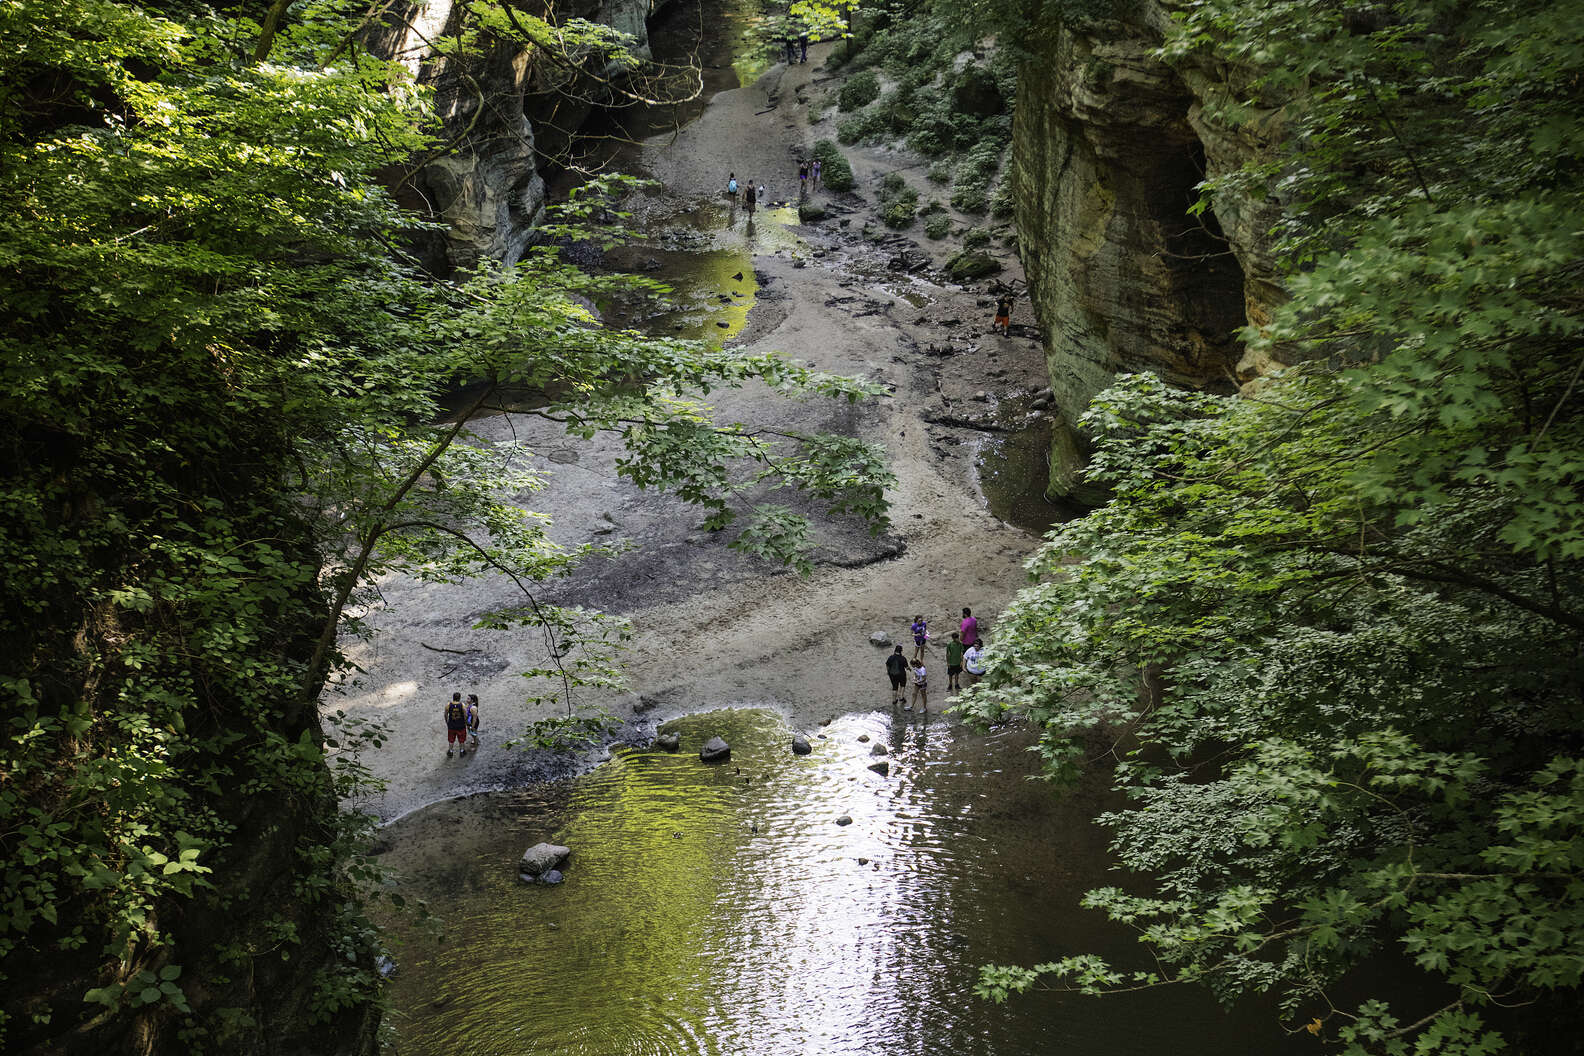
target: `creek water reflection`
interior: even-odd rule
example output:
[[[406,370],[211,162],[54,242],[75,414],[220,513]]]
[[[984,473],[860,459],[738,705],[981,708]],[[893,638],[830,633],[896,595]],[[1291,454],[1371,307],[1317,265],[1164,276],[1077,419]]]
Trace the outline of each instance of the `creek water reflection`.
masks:
[[[978,965],[988,962],[1030,963],[1085,949],[1137,960],[1131,938],[1075,906],[1082,889],[1105,882],[1104,834],[1086,822],[1100,804],[1085,796],[1058,804],[1043,784],[1024,780],[1032,758],[1020,731],[977,735],[935,716],[927,723],[877,712],[843,717],[813,732],[814,754],[800,758],[789,751],[790,732],[772,711],[719,711],[677,720],[681,752],[623,751],[593,773],[562,786],[475,797],[432,807],[391,826],[387,863],[403,873],[402,894],[424,898],[445,923],[443,939],[400,923],[395,1003],[400,1054],[706,1054],[770,1056],[873,1053],[1008,1056],[1042,1053],[1280,1053],[1287,1045],[1267,1013],[1230,1020],[1203,991],[1173,990],[1102,1000],[1035,995],[996,1007],[971,996]],[[574,848],[565,883],[555,888],[520,884],[514,866],[523,848],[546,838]],[[697,747],[717,733],[733,744],[731,762],[700,764]],[[889,778],[867,770],[875,743],[886,745]]]

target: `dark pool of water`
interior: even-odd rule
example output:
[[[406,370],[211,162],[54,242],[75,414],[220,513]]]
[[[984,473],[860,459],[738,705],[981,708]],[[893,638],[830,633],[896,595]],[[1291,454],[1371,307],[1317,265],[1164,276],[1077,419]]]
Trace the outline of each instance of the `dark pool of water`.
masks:
[[[682,752],[626,751],[582,779],[550,788],[481,796],[428,808],[392,826],[386,863],[401,872],[400,893],[425,900],[443,925],[439,936],[409,920],[396,922],[395,1023],[400,1054],[623,1054],[1015,1056],[1060,1053],[1152,1056],[1309,1051],[1280,1033],[1268,1011],[1229,1017],[1203,991],[1180,989],[1103,1000],[1035,994],[997,1007],[971,995],[979,965],[989,962],[1028,964],[1086,950],[1139,964],[1140,952],[1127,934],[1075,905],[1086,888],[1118,882],[1106,869],[1105,834],[1087,820],[1104,805],[1093,791],[1059,803],[1044,784],[1025,780],[1033,763],[1023,732],[972,733],[937,715],[927,722],[879,712],[836,718],[806,758],[789,752],[790,732],[774,712],[750,709],[712,712],[678,720]],[[514,866],[524,847],[548,838],[574,849],[564,884],[549,887],[519,883]],[[717,733],[733,744],[729,764],[702,765],[697,747]],[[867,770],[875,743],[888,747],[889,777]]]
[[[1055,526],[1085,515],[1087,508],[1071,502],[1052,502],[1044,496],[1049,478],[1049,454],[1051,438],[1051,420],[1041,415],[1032,421],[1017,425],[1011,432],[990,434],[982,445],[977,463],[980,487],[989,509],[999,519],[1038,536]],[[1020,401],[1006,401],[1004,417],[1007,421],[1022,422]]]

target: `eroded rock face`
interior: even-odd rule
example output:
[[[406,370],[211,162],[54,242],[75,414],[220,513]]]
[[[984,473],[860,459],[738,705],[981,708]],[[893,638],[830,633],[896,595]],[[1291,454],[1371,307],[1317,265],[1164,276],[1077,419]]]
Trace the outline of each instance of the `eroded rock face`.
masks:
[[[431,41],[462,32],[470,15],[464,5],[450,0],[395,6],[368,34],[364,43],[375,55],[402,60],[435,92],[437,110],[444,124],[439,137],[445,148],[421,163],[416,173],[396,172],[391,176],[399,202],[449,225],[443,237],[433,238],[423,247],[426,265],[441,274],[490,260],[513,264],[522,257],[544,212],[545,186],[541,173],[543,154],[556,148],[538,142],[529,114],[547,110],[543,100],[534,99],[536,71],[533,56],[509,39],[485,37],[478,52],[464,55],[436,56]],[[562,21],[573,17],[602,22],[635,37],[634,53],[648,57],[647,19],[661,0],[577,0],[550,11],[543,2],[517,0],[507,5],[531,15]],[[558,110],[556,138],[558,143],[577,130],[592,107],[580,104],[572,115]]]
[[[1170,16],[1159,0],[1143,0],[1127,21],[1053,30],[1019,81],[1011,175],[1031,300],[1045,336],[1055,416],[1050,494],[1096,500],[1079,478],[1087,447],[1075,424],[1090,400],[1119,373],[1150,369],[1177,385],[1229,391],[1273,366],[1246,360],[1235,332],[1247,322],[1262,320],[1282,295],[1275,281],[1268,233],[1278,218],[1278,207],[1246,198],[1221,201],[1219,215],[1189,216],[1201,180],[1230,171],[1268,150],[1277,133],[1273,114],[1235,131],[1212,121],[1205,106],[1230,91],[1224,69],[1167,66],[1155,56]]]

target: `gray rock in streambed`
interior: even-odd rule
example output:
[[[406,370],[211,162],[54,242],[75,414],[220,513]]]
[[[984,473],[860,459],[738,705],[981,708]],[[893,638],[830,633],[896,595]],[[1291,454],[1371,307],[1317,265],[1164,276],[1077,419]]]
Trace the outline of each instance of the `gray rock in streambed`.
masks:
[[[887,756],[889,752],[887,745],[877,743],[872,746],[870,754],[873,756]]]
[[[661,750],[672,752],[679,750],[680,744],[680,735],[674,732],[661,734],[655,738],[655,747]]]
[[[721,738],[717,736],[708,740],[701,749],[699,755],[702,762],[709,763],[726,761],[730,756],[730,746]]]
[[[543,842],[526,849],[519,863],[519,878],[528,882],[543,880],[546,875],[553,872],[559,879],[561,866],[565,864],[572,851],[564,846]]]
[[[811,746],[808,740],[801,735],[796,735],[792,738],[791,749],[795,755],[806,755],[811,753]]]
[[[852,824],[854,819],[849,815],[842,815],[836,819],[835,824],[839,826],[844,826]]]
[[[885,647],[890,646],[892,642],[887,632],[878,630],[871,633],[869,637],[870,644],[877,647]]]

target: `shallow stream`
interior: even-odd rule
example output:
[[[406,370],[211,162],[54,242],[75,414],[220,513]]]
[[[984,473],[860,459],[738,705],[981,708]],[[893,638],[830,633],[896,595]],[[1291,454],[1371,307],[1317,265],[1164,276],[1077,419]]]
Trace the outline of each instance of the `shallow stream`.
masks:
[[[1104,833],[1087,820],[1103,805],[1089,792],[1059,803],[1045,784],[1026,780],[1033,760],[1022,732],[973,733],[933,713],[928,722],[884,710],[843,716],[810,733],[814,753],[796,757],[780,715],[764,709],[735,709],[689,716],[668,725],[682,736],[681,751],[625,750],[591,773],[564,785],[479,796],[431,807],[392,825],[386,863],[402,873],[401,895],[425,900],[443,925],[438,935],[409,918],[395,923],[397,1048],[405,1056],[514,1054],[788,1056],[840,1054],[1207,1054],[1295,1052],[1266,1010],[1231,1019],[1202,991],[1175,988],[1107,1000],[1038,994],[997,1006],[972,996],[979,964],[1029,964],[1085,950],[1139,963],[1131,936],[1075,906],[1082,890],[1118,880],[1105,870]],[[529,885],[515,877],[520,852],[544,839],[574,850],[562,885]],[[703,741],[718,733],[733,746],[730,762],[706,766],[697,755]],[[888,777],[867,769],[883,758]]]

